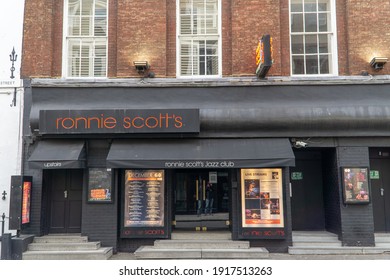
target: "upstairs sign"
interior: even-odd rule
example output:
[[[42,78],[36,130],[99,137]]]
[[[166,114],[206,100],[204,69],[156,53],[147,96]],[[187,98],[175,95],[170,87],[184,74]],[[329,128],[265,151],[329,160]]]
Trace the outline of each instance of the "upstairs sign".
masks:
[[[271,67],[273,63],[273,55],[272,38],[271,36],[267,34],[268,35],[263,35],[261,39],[259,41],[256,51],[256,66],[257,64],[256,75],[260,78],[265,78],[266,75]]]

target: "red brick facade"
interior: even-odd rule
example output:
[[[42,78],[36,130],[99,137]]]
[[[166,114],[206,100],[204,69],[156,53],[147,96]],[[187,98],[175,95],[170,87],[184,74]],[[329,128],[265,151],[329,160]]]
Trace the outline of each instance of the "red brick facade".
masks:
[[[176,77],[176,0],[151,0],[135,1],[109,0],[109,13],[108,76],[114,78],[139,77],[133,66],[133,60],[148,60],[157,77]],[[274,65],[268,75],[273,76],[290,76],[289,20],[289,0],[222,0],[222,72],[224,77],[237,76],[254,76],[255,68],[255,50],[260,35],[268,33],[272,35],[274,44]],[[369,66],[369,62],[373,56],[390,57],[390,2],[386,0],[336,0],[339,76],[358,75],[364,70],[372,74],[385,75],[390,73],[390,64],[385,65],[384,70],[376,71]],[[22,77],[51,77],[56,78],[62,76],[63,0],[25,0],[25,9],[22,72]]]

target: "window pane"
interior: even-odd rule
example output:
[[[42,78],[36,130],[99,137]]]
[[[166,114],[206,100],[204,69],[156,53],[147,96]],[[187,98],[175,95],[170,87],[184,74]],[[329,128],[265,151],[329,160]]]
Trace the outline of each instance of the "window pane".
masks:
[[[292,59],[292,70],[293,74],[305,74],[304,69],[304,56],[293,56]]]
[[[218,73],[218,57],[214,56],[208,57],[207,58],[207,75],[217,75]]]
[[[330,62],[329,55],[321,55],[320,58],[320,74],[329,74],[330,72]]]
[[[303,14],[293,14],[291,20],[291,32],[303,32]]]
[[[306,56],[306,74],[318,74],[318,59],[317,55],[313,56]]]
[[[306,54],[315,53],[317,53],[318,49],[316,48],[318,47],[317,40],[317,35],[308,35],[306,36],[305,37],[305,50]]]
[[[331,42],[328,42],[328,37],[331,35],[327,35],[325,34],[323,35],[319,35],[319,53],[329,53],[329,43]]]
[[[181,16],[180,29],[180,34],[184,35],[187,34],[191,34],[191,16],[189,15],[184,15],[186,16]]]
[[[68,25],[69,23],[68,30],[68,35],[71,36],[79,36],[80,34],[80,17],[76,16],[70,16],[68,19]]]
[[[181,0],[180,3],[180,14],[191,14],[192,1],[190,0]]]
[[[181,14],[180,19],[180,32],[179,36],[180,44],[180,67],[181,65],[180,75],[184,76],[193,75],[212,75],[209,73],[218,73],[218,60],[219,62],[218,47],[219,41],[213,38],[218,38],[219,30],[218,22],[219,18],[218,7],[218,0],[181,0],[179,9]],[[214,62],[217,61],[217,65],[215,69]]]
[[[82,0],[82,5],[81,14],[84,15],[92,15],[93,13],[93,0]]]
[[[328,2],[330,0],[318,0],[318,10],[321,11],[330,11],[330,6]]]
[[[291,0],[291,12],[302,12],[303,10],[303,0]]]
[[[206,44],[207,50],[207,55],[218,55],[218,41],[215,40],[211,41],[210,40],[206,42],[207,46]]]
[[[305,32],[317,32],[317,14],[315,13],[313,14],[305,14]]]
[[[305,12],[316,12],[317,8],[316,7],[316,0],[305,0],[304,4],[304,8]]]
[[[68,14],[69,16],[76,15],[80,15],[80,0],[69,0],[68,5]]]
[[[106,28],[107,24],[106,19],[105,17],[95,17],[95,21],[94,34],[96,36],[106,36]]]
[[[293,54],[303,54],[304,52],[304,48],[303,35],[293,35],[292,37],[291,35],[292,53]]]
[[[319,24],[319,31],[326,32],[330,30],[329,25],[330,20],[329,18],[329,14],[327,13],[319,13],[318,16]]]

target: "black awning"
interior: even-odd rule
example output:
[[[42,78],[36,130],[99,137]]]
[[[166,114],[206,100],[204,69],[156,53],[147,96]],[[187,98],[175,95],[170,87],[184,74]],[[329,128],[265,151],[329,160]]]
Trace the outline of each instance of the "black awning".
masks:
[[[112,143],[107,159],[107,166],[114,168],[220,168],[243,168],[295,166],[295,160],[291,145],[287,138],[270,139],[169,139],[147,140],[117,140]]]
[[[52,140],[48,141],[42,141],[38,142],[37,146],[28,160],[30,168],[43,169],[67,169],[84,168],[86,165],[86,160],[85,145],[84,141],[70,140]]]

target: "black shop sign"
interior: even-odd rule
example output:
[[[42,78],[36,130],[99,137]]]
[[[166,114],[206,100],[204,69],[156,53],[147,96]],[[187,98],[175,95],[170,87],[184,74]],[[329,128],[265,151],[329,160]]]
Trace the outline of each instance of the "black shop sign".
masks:
[[[39,134],[76,134],[127,133],[199,133],[200,129],[199,113],[199,109],[114,109],[110,110],[41,110],[39,120]]]

